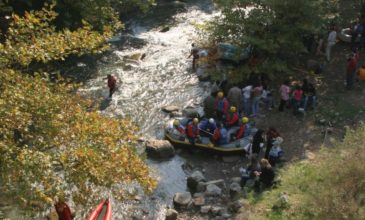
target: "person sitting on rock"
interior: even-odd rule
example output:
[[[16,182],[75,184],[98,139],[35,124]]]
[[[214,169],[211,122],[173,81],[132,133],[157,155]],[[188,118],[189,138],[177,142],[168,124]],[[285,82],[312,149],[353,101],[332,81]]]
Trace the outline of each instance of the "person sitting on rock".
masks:
[[[255,175],[260,178],[255,182],[255,190],[259,192],[262,187],[264,188],[271,187],[273,184],[273,180],[274,182],[275,175],[274,171],[272,167],[267,159],[261,159],[260,163],[261,167],[261,171],[255,171]]]
[[[217,127],[215,120],[212,118],[208,119],[210,120],[203,120],[199,125],[199,130],[203,131],[204,134],[208,135],[212,135],[212,134]]]
[[[237,110],[235,106],[232,106],[231,105],[230,110],[226,115],[226,127],[229,128],[235,126],[237,126],[239,121],[239,116],[237,112]]]
[[[188,124],[186,128],[186,132],[187,138],[188,138],[190,143],[194,145],[196,142],[200,140],[200,135],[198,125],[199,121],[198,118],[193,118],[193,120],[189,123]]]
[[[212,139],[213,144],[217,145],[215,146],[227,144],[228,142],[228,132],[226,128],[220,123],[219,124],[218,122],[217,127],[214,131],[214,133]]]
[[[172,127],[168,129],[169,134],[170,134],[176,138],[180,140],[185,140],[186,135],[185,128],[181,125],[179,120],[177,119],[176,118],[173,122],[173,126]]]
[[[236,134],[232,134],[235,135],[231,138],[234,140],[236,140],[249,136],[251,132],[251,128],[249,122],[248,124],[249,120],[247,117],[242,117],[239,129]]]
[[[224,118],[227,113],[229,105],[229,104],[227,100],[224,96],[224,94],[221,90],[220,93],[219,91],[215,100],[215,110],[216,116],[219,121],[223,121]]]

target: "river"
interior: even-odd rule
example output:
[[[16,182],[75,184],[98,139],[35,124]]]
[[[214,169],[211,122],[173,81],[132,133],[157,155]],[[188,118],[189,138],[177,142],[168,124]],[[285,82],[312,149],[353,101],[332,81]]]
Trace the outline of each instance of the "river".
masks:
[[[165,3],[174,6],[183,7],[183,12],[177,13],[169,20],[173,21],[164,32],[160,32],[162,27],[153,23],[153,16],[143,19],[127,21],[127,32],[114,38],[112,45],[113,50],[111,54],[102,58],[97,64],[96,75],[85,82],[83,87],[78,92],[96,100],[101,100],[100,110],[103,114],[114,117],[119,116],[130,117],[140,128],[140,134],[144,139],[155,138],[159,139],[163,138],[163,129],[166,122],[170,119],[169,115],[161,111],[161,107],[168,105],[174,105],[182,109],[189,107],[199,107],[203,100],[210,92],[211,83],[207,82],[200,82],[197,76],[191,70],[192,58],[188,59],[192,43],[197,39],[196,29],[194,25],[203,23],[213,18],[216,13],[212,2],[208,0],[199,0],[195,1]],[[157,189],[149,196],[141,195],[140,199],[131,201],[121,202],[112,199],[114,219],[129,219],[133,217],[139,219],[164,219],[166,207],[171,205],[174,193],[186,191],[186,171],[182,168],[192,160],[199,161],[201,156],[179,154],[169,160],[159,161],[148,159],[147,162],[154,176],[159,182]],[[105,78],[107,74],[114,74],[119,80],[120,87],[113,96],[112,100],[107,100],[108,92]],[[0,210],[0,219],[26,219],[19,212],[15,211],[7,206],[3,206]],[[126,38],[143,42],[138,45],[118,44],[120,38]],[[85,219],[81,211],[77,211],[77,219]],[[166,4],[165,9],[170,7]]]

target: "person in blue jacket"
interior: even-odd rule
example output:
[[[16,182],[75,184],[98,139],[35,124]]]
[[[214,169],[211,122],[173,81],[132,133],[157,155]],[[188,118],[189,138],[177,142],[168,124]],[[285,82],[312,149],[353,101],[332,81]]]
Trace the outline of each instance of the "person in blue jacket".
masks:
[[[215,120],[212,118],[208,119],[210,120],[204,120],[199,124],[199,128],[202,132],[202,134],[207,135],[212,135],[214,131],[217,127]]]

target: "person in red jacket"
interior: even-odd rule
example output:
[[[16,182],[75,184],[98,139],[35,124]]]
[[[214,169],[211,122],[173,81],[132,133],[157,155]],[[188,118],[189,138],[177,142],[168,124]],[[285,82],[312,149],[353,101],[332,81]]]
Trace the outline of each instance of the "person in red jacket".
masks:
[[[233,139],[240,139],[244,137],[248,137],[246,136],[250,135],[250,127],[248,123],[249,119],[247,117],[243,117],[241,120],[240,128],[239,129],[235,136],[234,135]]]
[[[228,114],[227,112],[226,119],[226,126],[227,128],[235,126],[237,126],[239,121],[239,116],[237,112],[237,110],[235,106],[231,106],[230,108],[230,112]]]
[[[110,74],[108,74],[107,77],[107,84],[109,88],[109,97],[111,98],[116,89],[117,79],[116,77]]]
[[[199,121],[198,118],[194,118],[187,126],[186,131],[187,138],[188,138],[190,143],[193,144],[195,144],[196,141],[200,139],[200,137],[198,125]]]
[[[227,113],[229,105],[229,103],[225,97],[224,98],[224,94],[221,90],[220,93],[219,91],[215,100],[214,107],[214,108],[217,118],[219,121],[223,121],[223,118]]]
[[[71,220],[75,217],[73,215],[72,217],[71,211],[69,207],[64,201],[63,199],[59,199],[59,201],[55,204],[55,208],[59,218],[59,220]]]

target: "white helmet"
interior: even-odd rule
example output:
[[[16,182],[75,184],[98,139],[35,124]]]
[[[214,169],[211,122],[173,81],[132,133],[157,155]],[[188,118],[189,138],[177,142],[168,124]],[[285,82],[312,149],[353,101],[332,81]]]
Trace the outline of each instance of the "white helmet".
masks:
[[[214,122],[215,124],[215,120],[212,118],[210,118],[209,121],[209,123],[213,124]]]

